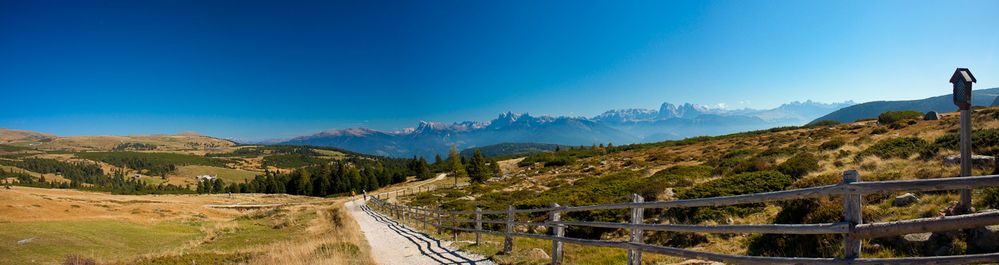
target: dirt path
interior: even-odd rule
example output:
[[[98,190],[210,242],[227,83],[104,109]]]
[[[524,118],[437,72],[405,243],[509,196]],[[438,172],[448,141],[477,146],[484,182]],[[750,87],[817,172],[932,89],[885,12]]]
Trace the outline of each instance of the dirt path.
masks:
[[[371,210],[360,200],[346,202],[345,206],[352,217],[356,220],[371,248],[371,254],[377,263],[389,265],[404,264],[469,264],[490,265],[494,263],[478,255],[461,252],[450,246],[449,242],[436,240],[421,232],[398,223],[387,217]]]

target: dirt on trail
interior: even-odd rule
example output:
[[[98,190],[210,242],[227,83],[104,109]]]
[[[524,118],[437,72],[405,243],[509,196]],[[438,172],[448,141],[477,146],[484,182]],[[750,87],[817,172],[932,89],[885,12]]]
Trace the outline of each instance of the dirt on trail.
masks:
[[[394,265],[411,264],[417,265],[430,264],[468,264],[491,265],[495,263],[486,259],[482,256],[463,252],[452,246],[450,242],[437,240],[417,230],[399,223],[388,217],[373,211],[365,205],[364,200],[354,200],[344,204],[351,216],[356,220],[371,248],[371,255],[378,264]]]

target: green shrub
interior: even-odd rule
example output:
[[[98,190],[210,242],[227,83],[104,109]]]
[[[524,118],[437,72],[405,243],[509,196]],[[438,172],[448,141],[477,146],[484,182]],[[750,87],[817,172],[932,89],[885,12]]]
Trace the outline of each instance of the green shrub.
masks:
[[[900,158],[904,159],[908,158],[914,154],[919,154],[931,145],[925,140],[915,137],[904,137],[902,138],[898,138],[883,140],[878,142],[857,154],[856,159],[861,159],[864,157],[873,155],[883,159],[896,158]]]
[[[750,150],[735,150],[727,153],[720,158],[709,161],[706,163],[714,167],[712,174],[717,175],[729,175],[747,172],[762,171],[770,169],[772,167],[773,157],[752,156],[753,152]]]
[[[643,181],[645,184],[639,186],[636,192],[648,201],[655,200],[663,200],[667,198],[657,198],[658,195],[668,188],[677,188],[688,187],[694,184],[696,179],[709,177],[714,169],[710,166],[699,165],[695,166],[675,166],[665,169],[659,171]]]
[[[906,127],[908,125],[905,123],[900,121],[896,121],[888,125],[888,128],[894,130],[898,130]]]
[[[826,151],[836,150],[845,145],[846,141],[842,138],[835,138],[821,144],[819,147],[819,150]]]
[[[822,121],[817,121],[809,124],[804,127],[818,127],[833,126],[841,124],[840,122],[832,120],[820,120]]]
[[[713,180],[698,186],[679,192],[677,196],[680,199],[686,199],[705,198],[775,191],[783,190],[795,181],[792,177],[779,172],[771,171],[762,171],[740,174]],[[667,216],[681,222],[690,222],[695,223],[707,220],[723,221],[725,217],[732,215],[742,216],[759,211],[762,205],[755,204],[735,206],[688,208],[680,208],[668,209]]]
[[[654,174],[653,177],[657,175],[681,175],[690,177],[695,178],[702,178],[711,176],[711,173],[713,169],[711,166],[703,165],[696,165],[694,166],[673,166],[659,171]]]
[[[878,127],[873,130],[872,130],[871,134],[873,135],[877,135],[887,133],[889,130],[883,127]]]
[[[793,155],[799,151],[797,148],[788,147],[786,148],[770,148],[765,150],[757,156],[764,157],[788,156]]]
[[[981,130],[976,130],[972,132],[972,147],[975,154],[994,155],[999,154],[999,129],[983,129]],[[933,146],[939,148],[954,150],[959,150],[960,134],[958,133],[949,133],[940,137],[935,140]]]
[[[777,166],[777,171],[790,176],[796,179],[806,175],[810,172],[817,170],[819,167],[817,157],[810,153],[806,152],[801,152]]]
[[[764,234],[751,237],[747,249],[748,254],[754,256],[808,257],[836,257],[841,251],[842,235],[796,235]],[[811,199],[813,200],[795,200],[781,203],[782,209],[778,214],[773,223],[777,224],[835,223],[841,221],[842,209],[842,204],[835,201]]]
[[[885,112],[880,114],[877,120],[879,124],[885,125],[894,123],[898,121],[908,120],[913,119],[920,119],[923,117],[923,113],[917,111],[907,110],[901,111],[891,111]]]

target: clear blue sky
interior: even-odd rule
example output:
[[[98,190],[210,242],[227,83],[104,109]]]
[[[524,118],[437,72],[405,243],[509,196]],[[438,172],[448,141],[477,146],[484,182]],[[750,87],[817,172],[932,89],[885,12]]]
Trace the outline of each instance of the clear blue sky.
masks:
[[[445,121],[488,120],[505,111],[590,117],[608,109],[635,107],[655,108],[664,101],[767,108],[789,101],[811,99],[825,102],[850,100],[913,99],[949,93],[948,77],[955,67],[970,67],[979,79],[978,88],[999,87],[999,1],[572,1],[120,1],[0,1],[0,128],[28,129],[64,135],[121,135],[194,131],[221,137],[250,140],[296,136],[333,128],[362,127],[390,130],[415,126],[419,120]]]

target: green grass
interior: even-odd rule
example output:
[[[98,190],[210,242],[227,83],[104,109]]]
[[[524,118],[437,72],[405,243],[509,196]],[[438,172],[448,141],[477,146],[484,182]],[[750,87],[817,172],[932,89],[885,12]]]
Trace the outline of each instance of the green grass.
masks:
[[[256,175],[263,174],[262,172],[258,172],[236,169],[224,168],[212,166],[205,166],[194,165],[190,166],[182,166],[178,168],[175,173],[176,176],[184,177],[193,179],[195,177],[201,175],[212,175],[217,176],[222,179],[226,183],[241,183],[245,180],[252,180]]]
[[[84,220],[82,221],[50,221],[0,224],[0,248],[0,253],[14,253],[14,255],[0,255],[0,264],[56,263],[62,260],[66,254],[78,254],[103,260],[110,260],[145,254],[159,253],[180,248],[187,242],[200,237],[199,225],[174,222],[161,222],[153,224],[140,224],[110,220]],[[16,241],[35,237],[32,242],[21,245],[15,243]]]

